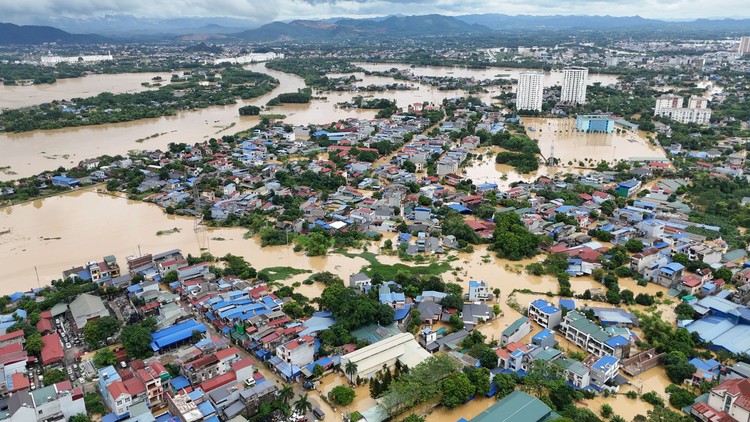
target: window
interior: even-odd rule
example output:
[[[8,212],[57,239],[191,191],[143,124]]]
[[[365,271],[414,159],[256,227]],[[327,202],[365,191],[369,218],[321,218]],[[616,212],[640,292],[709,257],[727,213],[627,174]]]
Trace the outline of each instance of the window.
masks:
[[[725,393],[724,400],[724,412],[729,412],[732,406],[732,399],[730,395]]]

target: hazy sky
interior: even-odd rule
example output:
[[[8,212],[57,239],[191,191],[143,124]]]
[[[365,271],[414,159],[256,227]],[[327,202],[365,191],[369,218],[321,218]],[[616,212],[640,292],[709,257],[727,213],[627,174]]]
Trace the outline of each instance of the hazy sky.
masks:
[[[626,16],[639,15],[645,17],[671,20],[711,17],[750,17],[750,0],[168,0],[1,0],[0,5],[0,21],[12,22],[22,24],[51,21],[58,17],[80,18],[85,17],[95,18],[110,14],[127,14],[139,17],[160,18],[226,16],[246,19],[261,23],[278,20],[348,16],[353,17],[368,17],[392,14],[419,14],[438,13],[450,15],[480,13],[531,14],[535,15],[576,14]]]

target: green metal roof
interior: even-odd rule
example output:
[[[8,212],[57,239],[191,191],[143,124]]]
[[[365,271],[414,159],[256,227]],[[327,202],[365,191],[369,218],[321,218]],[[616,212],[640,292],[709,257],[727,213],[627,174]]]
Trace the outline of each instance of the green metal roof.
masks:
[[[505,330],[502,331],[502,335],[506,335],[510,336],[511,335],[516,331],[524,324],[529,322],[530,321],[528,317],[522,316],[514,322],[508,326]]]
[[[540,400],[526,393],[516,390],[471,420],[471,422],[541,422],[551,419],[556,416],[549,407]]]

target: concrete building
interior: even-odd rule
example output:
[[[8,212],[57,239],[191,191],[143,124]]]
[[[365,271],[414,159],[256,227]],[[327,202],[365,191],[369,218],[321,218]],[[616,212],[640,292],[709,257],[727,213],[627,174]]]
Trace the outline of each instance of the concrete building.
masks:
[[[608,382],[617,376],[620,365],[620,360],[612,356],[603,356],[590,363],[590,383],[601,388]]]
[[[590,353],[600,357],[610,355],[620,359],[629,356],[630,350],[630,340],[620,335],[611,335],[604,331],[600,326],[589,320],[582,314],[576,311],[567,314],[561,323],[560,330],[565,336],[565,338]]]
[[[276,355],[282,358],[286,362],[300,367],[308,365],[314,361],[314,340],[312,336],[308,335],[291,340],[286,343],[279,345],[276,350]]]
[[[560,100],[560,102],[570,104],[583,104],[586,100],[586,93],[588,69],[583,67],[571,67],[563,69],[563,76]]]
[[[554,328],[561,324],[560,323],[562,318],[562,310],[556,307],[552,303],[542,299],[538,299],[531,302],[528,309],[528,317],[540,325],[546,328]]]
[[[579,131],[589,133],[613,133],[615,129],[615,121],[611,116],[604,114],[599,115],[578,115],[576,118],[576,129]]]
[[[401,333],[377,342],[363,348],[347,354],[341,357],[341,367],[345,368],[348,363],[353,361],[357,366],[357,372],[354,378],[370,379],[378,372],[382,370],[384,365],[389,369],[393,368],[398,361],[412,369],[431,355],[426,350],[421,347],[410,333]]]
[[[48,421],[68,420],[74,415],[87,413],[84,402],[83,393],[80,387],[72,388],[70,381],[65,381],[41,388],[30,392],[25,390],[16,392],[7,399],[8,408],[7,412],[9,416],[5,421],[11,422]]]
[[[505,347],[507,344],[519,341],[531,332],[532,326],[529,317],[521,317],[508,326],[501,334],[501,339],[500,343],[501,347]]]
[[[750,36],[742,36],[740,40],[739,51],[740,55],[750,55]]]
[[[365,291],[365,289],[371,285],[372,278],[367,275],[361,272],[359,273],[350,275],[349,280],[349,286],[355,288],[361,292]]]
[[[731,379],[721,383],[710,391],[707,403],[698,402],[692,406],[691,413],[697,420],[706,421],[725,421],[729,420],[740,421],[746,421],[750,420],[750,379]]]
[[[540,72],[522,72],[519,76],[519,80],[517,88],[516,110],[542,111],[543,95],[543,82],[544,74]]]
[[[469,283],[469,287],[468,300],[472,302],[487,300],[489,296],[489,291],[487,283],[484,281],[478,281],[471,280]]]
[[[691,123],[706,124],[710,123],[711,111],[708,107],[708,100],[704,98],[695,96],[691,96],[688,101],[687,107],[684,106],[684,98],[680,96],[676,95],[665,94],[657,98],[654,111],[654,116],[664,116],[681,123]]]

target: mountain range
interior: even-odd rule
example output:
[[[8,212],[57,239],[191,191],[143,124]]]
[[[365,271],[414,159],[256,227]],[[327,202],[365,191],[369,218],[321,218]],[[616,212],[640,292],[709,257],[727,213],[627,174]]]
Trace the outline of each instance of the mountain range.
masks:
[[[21,26],[10,23],[4,23],[0,22],[0,45],[7,44],[24,44],[28,45],[54,42],[67,44],[84,43],[94,43],[103,41],[105,38],[98,35],[80,34],[73,34],[54,27],[29,25]]]
[[[59,18],[53,22],[62,29],[50,26],[20,26],[9,23],[0,23],[0,44],[33,44],[49,42],[70,43],[95,43],[109,40],[164,39],[179,37],[187,40],[218,38],[229,40],[236,39],[257,42],[266,42],[292,40],[313,40],[360,39],[378,37],[424,36],[466,34],[489,34],[497,31],[514,32],[549,30],[603,30],[724,31],[744,31],[750,34],[750,19],[728,19],[718,20],[702,19],[686,22],[666,21],[639,17],[587,16],[545,16],[490,14],[478,14],[458,16],[433,15],[415,16],[394,15],[367,19],[335,18],[320,20],[295,20],[287,22],[272,22],[259,27],[253,21],[234,18],[185,18],[158,20],[137,18],[129,15],[106,16],[102,18],[84,19]],[[94,33],[99,35],[74,34],[63,30]]]

